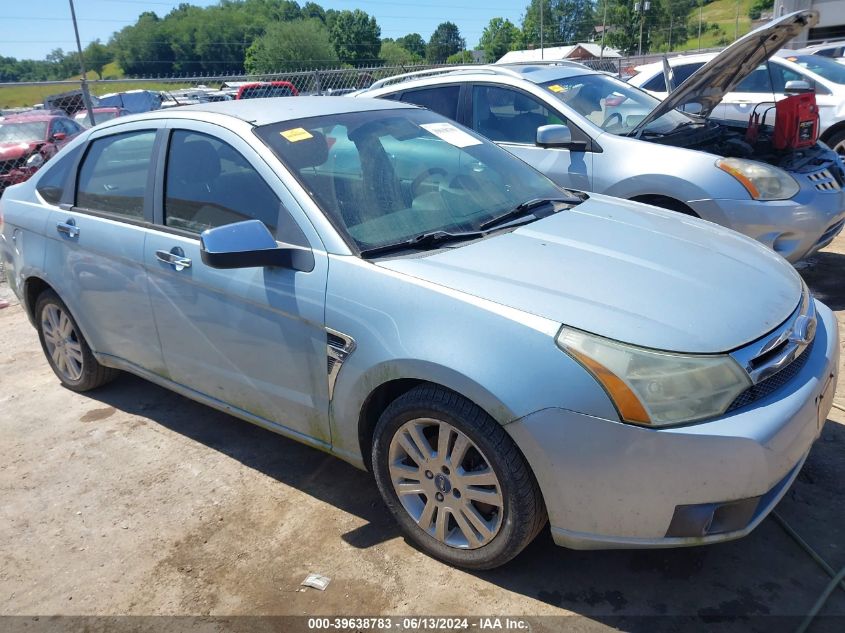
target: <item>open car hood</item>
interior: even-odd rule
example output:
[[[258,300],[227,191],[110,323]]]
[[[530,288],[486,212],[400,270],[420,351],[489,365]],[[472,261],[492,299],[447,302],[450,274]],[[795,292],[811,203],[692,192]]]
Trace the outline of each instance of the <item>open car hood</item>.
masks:
[[[774,20],[752,31],[732,44],[695,72],[645,117],[629,135],[634,136],[650,123],[672,110],[691,104],[701,104],[699,115],[707,117],[727,93],[731,91],[757,67],[768,59],[805,28],[814,26],[819,20],[818,11],[795,11]]]

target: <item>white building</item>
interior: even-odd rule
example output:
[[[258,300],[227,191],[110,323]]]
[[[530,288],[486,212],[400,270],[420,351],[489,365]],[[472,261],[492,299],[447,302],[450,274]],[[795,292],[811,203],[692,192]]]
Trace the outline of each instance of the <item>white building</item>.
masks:
[[[845,39],[845,0],[775,0],[773,17],[779,17],[794,11],[811,9],[819,12],[819,21],[816,26],[803,33],[790,42],[790,47],[799,48],[804,46],[808,43],[839,39]]]
[[[608,47],[602,48],[599,43],[580,43],[567,46],[549,47],[508,52],[495,63],[513,63],[537,61],[543,60],[547,61],[566,60],[571,60],[575,61],[605,58],[621,58],[619,52]]]

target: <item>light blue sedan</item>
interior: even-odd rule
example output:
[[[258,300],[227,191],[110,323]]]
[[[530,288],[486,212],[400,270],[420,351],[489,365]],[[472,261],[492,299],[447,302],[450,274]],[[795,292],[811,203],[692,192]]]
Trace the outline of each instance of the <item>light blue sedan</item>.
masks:
[[[211,406],[336,455],[372,472],[387,506],[409,538],[430,554],[458,566],[479,569],[505,564],[549,523],[556,543],[575,548],[682,546],[742,537],[758,525],[791,485],[826,420],[835,389],[839,347],[836,321],[783,258],[749,238],[713,224],[641,204],[564,190],[498,146],[430,111],[383,100],[306,98],[213,103],[118,119],[86,131],[30,181],[7,189],[0,202],[4,223],[0,248],[10,283],[36,327],[49,364],[65,386],[78,392],[100,387],[125,370]]]

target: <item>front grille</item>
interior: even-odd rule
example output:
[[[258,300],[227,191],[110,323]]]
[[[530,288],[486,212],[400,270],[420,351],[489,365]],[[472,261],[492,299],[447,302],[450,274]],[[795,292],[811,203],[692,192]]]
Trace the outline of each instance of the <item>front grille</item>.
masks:
[[[727,413],[749,405],[772,394],[790,382],[799,372],[806,363],[812,349],[814,342],[811,342],[797,358],[780,371],[759,383],[750,387],[738,396],[736,398],[727,409]]]
[[[842,187],[839,181],[829,169],[826,168],[810,174],[807,177],[817,190],[827,192],[840,191]]]

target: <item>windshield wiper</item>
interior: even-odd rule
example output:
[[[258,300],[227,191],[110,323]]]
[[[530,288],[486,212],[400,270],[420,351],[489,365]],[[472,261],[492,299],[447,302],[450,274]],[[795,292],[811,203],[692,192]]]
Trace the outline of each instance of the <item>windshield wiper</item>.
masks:
[[[518,205],[509,211],[500,216],[484,222],[479,226],[479,230],[486,230],[504,225],[510,221],[528,214],[537,209],[547,205],[553,205],[560,203],[573,205],[580,204],[582,200],[576,197],[562,197],[560,198],[538,198],[529,200]],[[544,215],[532,214],[536,220],[556,212],[556,207],[552,212]]]
[[[485,236],[485,231],[451,232],[439,230],[430,232],[423,233],[399,242],[362,250],[359,255],[364,258],[378,256],[394,252],[406,250],[425,250],[449,242],[460,241],[480,238]]]

